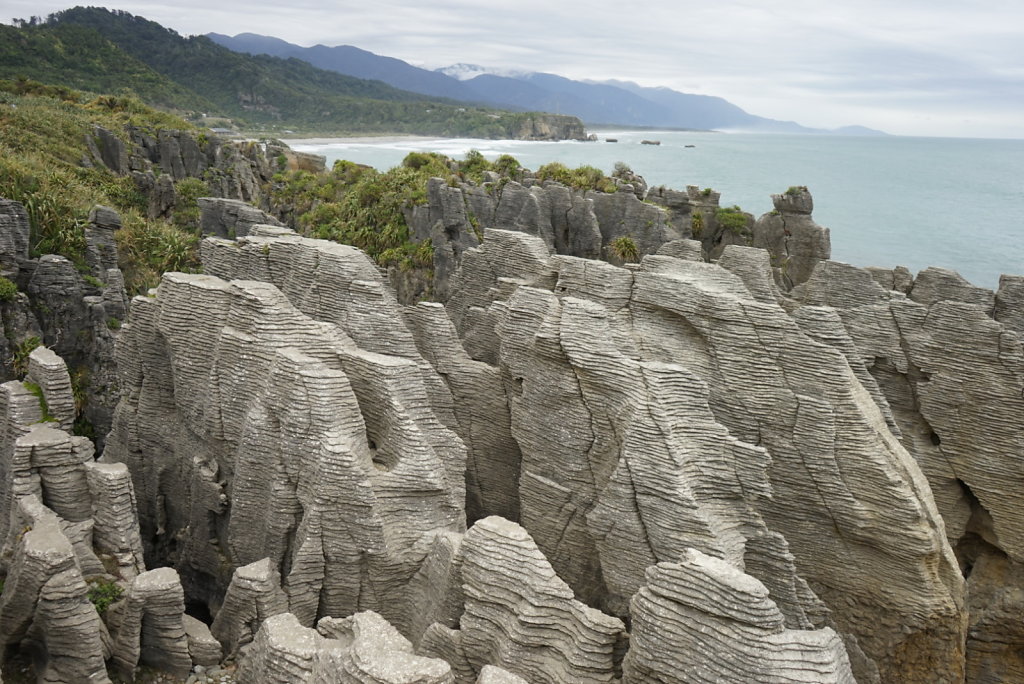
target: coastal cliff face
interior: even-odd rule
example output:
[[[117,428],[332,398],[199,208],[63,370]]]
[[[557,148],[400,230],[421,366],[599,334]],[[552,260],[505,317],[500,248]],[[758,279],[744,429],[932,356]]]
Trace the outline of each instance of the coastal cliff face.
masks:
[[[65,362],[45,347],[31,352],[27,381],[0,386],[0,573],[0,643],[30,650],[47,681],[99,681],[142,664],[179,675],[234,657],[239,681],[315,682],[996,682],[1024,678],[1019,619],[1024,586],[1022,397],[1024,303],[1018,278],[1005,277],[997,294],[971,285],[949,271],[866,270],[829,260],[828,231],[813,222],[806,188],[778,195],[774,214],[725,219],[712,192],[649,190],[637,178],[603,194],[525,180],[504,182],[499,192],[433,182],[410,224],[417,236],[434,239],[437,301],[405,306],[377,265],[356,248],[308,238],[219,204],[216,214],[238,225],[202,242],[203,274],[166,273],[156,291],[132,299],[127,323],[115,333],[118,401],[99,463],[88,439],[67,435],[75,404]],[[120,597],[101,613],[89,601],[89,586],[101,581],[119,587]],[[612,248],[625,236],[637,249],[626,257]],[[97,265],[109,251],[96,239]]]
[[[587,133],[581,120],[576,117],[556,114],[536,113],[528,116],[511,129],[510,133],[512,139],[521,140],[544,141],[571,140],[588,140]]]

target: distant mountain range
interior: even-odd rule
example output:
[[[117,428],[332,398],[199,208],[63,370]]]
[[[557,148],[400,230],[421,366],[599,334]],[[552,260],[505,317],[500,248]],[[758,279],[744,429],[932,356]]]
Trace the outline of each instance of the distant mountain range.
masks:
[[[363,79],[373,79],[401,89],[421,94],[522,111],[540,111],[573,115],[592,125],[598,124],[661,128],[853,135],[885,135],[880,131],[854,125],[833,130],[809,128],[791,121],[779,121],[750,114],[723,98],[683,93],[667,88],[651,88],[624,81],[578,81],[547,73],[491,69],[471,64],[458,64],[433,71],[417,67],[395,58],[382,56],[350,45],[302,47],[277,38],[248,33],[233,36],[211,33],[207,36],[214,42],[237,52],[300,59],[320,68]]]
[[[317,67],[301,59],[246,54],[218,45],[205,36],[185,37],[150,20],[124,12],[92,7],[78,7],[12,26],[0,25],[0,79],[25,79],[108,95],[134,94],[147,103],[199,118],[205,113],[230,117],[246,126],[273,131],[297,130],[323,134],[366,133],[415,133],[427,135],[490,138],[557,139],[585,137],[584,125],[577,118],[470,106],[461,101],[404,90],[375,79],[360,78]],[[438,73],[436,79],[451,79]]]

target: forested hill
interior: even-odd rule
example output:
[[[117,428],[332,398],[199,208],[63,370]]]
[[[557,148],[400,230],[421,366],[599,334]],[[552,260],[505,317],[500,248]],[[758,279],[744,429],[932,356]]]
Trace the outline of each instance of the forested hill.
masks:
[[[185,37],[152,21],[121,11],[78,7],[51,15],[45,20],[0,29],[0,78],[25,78],[100,92],[114,92],[127,87],[149,103],[178,110],[221,114],[252,124],[324,132],[398,132],[485,137],[514,137],[536,129],[536,115],[474,107],[399,90],[378,81],[366,80],[318,69],[301,60],[238,54],[202,36]],[[583,134],[582,124],[574,118],[544,115],[551,137],[577,137]]]

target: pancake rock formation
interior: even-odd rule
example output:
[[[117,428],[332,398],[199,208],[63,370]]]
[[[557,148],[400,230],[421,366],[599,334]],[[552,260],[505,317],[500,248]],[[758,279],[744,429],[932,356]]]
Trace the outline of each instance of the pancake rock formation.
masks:
[[[403,306],[390,278],[354,247],[306,238],[233,204],[245,229],[219,229],[201,243],[203,274],[165,273],[158,288],[131,301],[128,321],[116,335],[117,404],[99,461],[91,441],[71,434],[76,414],[71,375],[57,351],[42,346],[26,357],[26,380],[0,384],[0,645],[29,653],[41,682],[104,682],[149,667],[183,679],[220,663],[232,663],[238,681],[401,684],[731,682],[1003,682],[1024,680],[1024,500],[1024,298],[1019,278],[1004,277],[998,293],[975,287],[948,270],[862,269],[829,260],[828,231],[810,220],[811,195],[799,186],[775,197],[775,213],[724,219],[715,192],[655,189],[623,170],[609,193],[582,193],[525,175],[493,194],[472,185],[430,184],[428,203],[410,211],[411,227],[434,240],[438,301]],[[93,239],[92,265],[116,278],[108,239]],[[64,264],[39,261],[35,276],[76,286]],[[22,235],[0,239],[0,265],[18,267]],[[611,254],[612,241],[633,234],[638,264]],[[160,152],[188,161],[187,146],[167,137]],[[0,216],[17,229],[21,215],[8,205]]]

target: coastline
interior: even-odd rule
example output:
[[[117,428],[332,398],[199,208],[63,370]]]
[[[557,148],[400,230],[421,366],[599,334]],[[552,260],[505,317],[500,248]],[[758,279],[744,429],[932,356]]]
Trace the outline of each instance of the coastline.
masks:
[[[302,137],[280,138],[280,140],[291,147],[298,145],[363,144],[383,144],[401,142],[412,142],[432,140],[438,140],[438,136],[426,136],[411,134],[393,134],[388,135],[347,136],[341,137]]]

